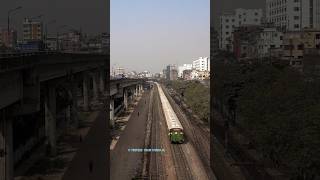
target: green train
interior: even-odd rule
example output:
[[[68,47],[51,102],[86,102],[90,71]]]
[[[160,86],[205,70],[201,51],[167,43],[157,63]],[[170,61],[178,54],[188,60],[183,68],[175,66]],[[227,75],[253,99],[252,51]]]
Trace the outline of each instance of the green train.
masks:
[[[168,129],[168,133],[171,143],[183,143],[185,139],[184,135],[183,128],[170,103],[167,98],[163,91],[161,85],[160,87],[159,83],[156,83],[158,88],[161,102],[163,111],[165,116],[166,122]]]

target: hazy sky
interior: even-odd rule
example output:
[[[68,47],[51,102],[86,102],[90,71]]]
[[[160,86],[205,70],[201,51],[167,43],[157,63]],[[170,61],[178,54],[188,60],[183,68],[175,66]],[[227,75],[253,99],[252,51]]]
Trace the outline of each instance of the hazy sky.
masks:
[[[99,33],[107,31],[108,27],[108,13],[110,12],[107,6],[107,0],[1,0],[0,7],[0,27],[7,28],[7,13],[9,9],[12,9],[18,6],[22,6],[22,9],[13,14],[11,18],[11,25],[18,29],[21,35],[22,24],[25,17],[33,17],[42,14],[44,15],[42,19],[46,22],[56,19],[56,24],[51,24],[49,27],[49,32],[55,32],[57,27],[65,24],[78,29],[81,27],[83,31],[88,33],[93,34]],[[63,29],[67,30],[68,28]]]
[[[127,68],[129,70],[134,70],[139,71],[148,70],[154,73],[162,71],[167,64],[178,64],[189,63],[201,56],[209,56],[210,44],[210,11],[209,0],[111,0],[110,6],[111,8],[110,24],[111,32],[111,68],[114,66],[119,66]]]
[[[237,8],[259,8],[263,9],[264,12],[265,10],[265,5],[264,7],[265,1],[266,0],[211,0],[211,14],[213,18],[211,22],[213,22],[215,27],[216,26],[217,26],[219,22],[219,18],[218,18],[221,13],[225,11],[231,11]]]

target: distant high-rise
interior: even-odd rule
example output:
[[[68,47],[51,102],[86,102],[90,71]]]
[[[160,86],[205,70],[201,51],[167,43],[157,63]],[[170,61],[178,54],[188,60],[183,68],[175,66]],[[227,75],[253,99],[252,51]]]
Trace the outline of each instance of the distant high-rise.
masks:
[[[320,0],[266,0],[266,17],[267,21],[273,23],[278,27],[285,31],[299,31],[304,28],[320,28]]]
[[[60,43],[58,45],[59,49],[65,51],[76,52],[80,50],[81,44],[81,35],[79,31],[73,30],[59,35],[59,41]]]
[[[218,35],[219,36],[217,31],[212,27],[210,29],[210,52],[212,56],[216,54],[218,52],[219,46],[219,39]]]
[[[178,71],[177,70],[176,65],[168,65],[166,71],[166,79],[169,80],[177,80],[178,75]]]
[[[3,46],[12,48],[16,46],[17,40],[17,31],[12,29],[8,32],[7,29],[1,29],[0,32],[0,46],[2,46],[3,44]]]
[[[210,71],[210,59],[207,57],[200,57],[200,58],[194,61],[193,62],[193,69],[200,71]]]
[[[263,14],[262,9],[247,9],[237,8],[234,13],[224,13],[224,14],[220,16],[220,24],[219,33],[220,37],[219,42],[219,48],[225,50],[232,51],[233,47],[232,46],[232,33],[235,27],[238,27],[244,25],[260,25],[262,21]]]
[[[23,41],[27,42],[30,41],[39,41],[43,40],[43,26],[42,22],[37,21],[33,21],[26,18],[23,24]]]
[[[102,46],[102,50],[103,52],[107,52],[109,51],[110,43],[110,34],[106,33],[102,33],[101,42]]]
[[[192,64],[183,64],[183,66],[179,66],[178,69],[178,77],[182,78],[183,76],[183,71],[186,70],[192,70]]]

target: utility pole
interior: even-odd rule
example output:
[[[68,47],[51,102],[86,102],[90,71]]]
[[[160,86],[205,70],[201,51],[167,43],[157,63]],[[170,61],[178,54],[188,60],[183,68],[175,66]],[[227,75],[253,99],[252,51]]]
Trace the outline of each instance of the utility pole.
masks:
[[[7,18],[7,38],[9,42],[9,36],[10,32],[9,34],[10,28],[10,14],[13,12],[18,10],[22,8],[23,7],[19,6],[13,9],[11,9],[8,11]]]

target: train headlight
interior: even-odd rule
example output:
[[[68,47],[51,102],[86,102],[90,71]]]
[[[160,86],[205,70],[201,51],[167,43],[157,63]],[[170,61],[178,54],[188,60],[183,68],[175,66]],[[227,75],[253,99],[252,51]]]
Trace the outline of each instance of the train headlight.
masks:
[[[175,134],[178,134],[176,131]]]

